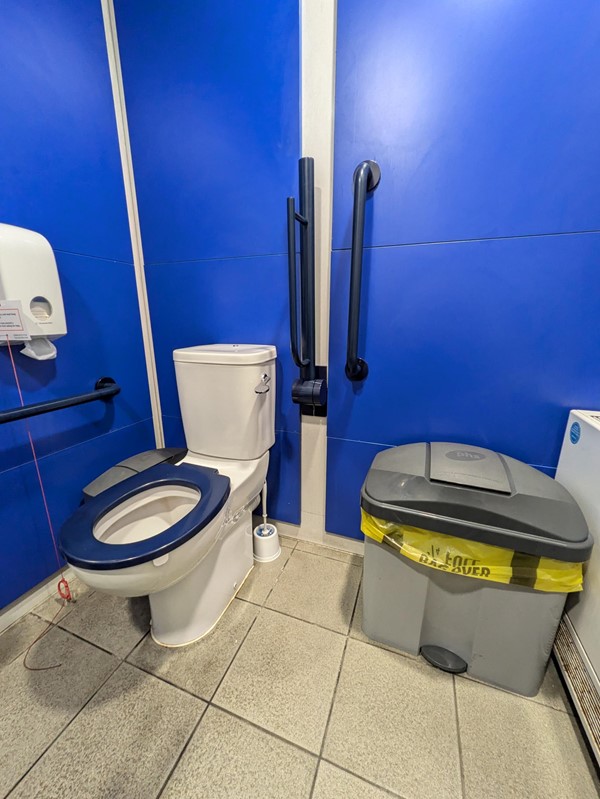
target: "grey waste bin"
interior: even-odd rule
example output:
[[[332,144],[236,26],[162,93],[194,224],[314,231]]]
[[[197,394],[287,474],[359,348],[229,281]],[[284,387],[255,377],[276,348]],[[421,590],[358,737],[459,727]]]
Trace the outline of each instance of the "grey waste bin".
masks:
[[[413,654],[421,654],[434,665],[453,672],[467,671],[473,677],[524,695],[536,695],[542,681],[568,591],[580,588],[563,586],[564,575],[581,574],[581,564],[589,559],[593,542],[582,513],[567,490],[547,476],[521,462],[486,449],[450,443],[420,443],[393,448],[376,455],[361,492],[365,546],[363,589],[363,630],[370,638]],[[485,559],[452,557],[444,542],[454,542],[476,552],[486,552],[491,561],[505,564],[487,569]],[[430,549],[414,549],[409,541],[425,542]],[[371,538],[373,525],[379,525]]]

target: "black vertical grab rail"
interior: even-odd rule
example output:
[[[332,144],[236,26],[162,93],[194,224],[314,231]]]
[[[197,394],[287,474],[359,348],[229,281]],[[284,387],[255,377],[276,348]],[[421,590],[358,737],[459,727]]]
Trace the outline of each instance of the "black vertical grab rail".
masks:
[[[362,381],[368,376],[368,363],[358,356],[358,345],[361,291],[366,198],[368,193],[374,191],[380,182],[381,172],[377,163],[370,160],[360,162],[353,175],[354,186],[354,200],[352,234],[350,287],[346,362],[345,373],[348,379],[352,381]]]
[[[315,349],[315,230],[314,207],[314,158],[304,157],[299,160],[299,180],[300,190],[299,213],[295,208],[295,201],[292,196],[287,199],[288,276],[290,311],[290,342],[292,357],[296,365],[300,370],[300,378],[294,382],[292,389],[292,398],[295,403],[300,405],[303,413],[323,414],[326,404],[326,383],[322,368],[316,366]],[[297,221],[300,226],[300,342],[298,336],[296,245],[295,225]]]

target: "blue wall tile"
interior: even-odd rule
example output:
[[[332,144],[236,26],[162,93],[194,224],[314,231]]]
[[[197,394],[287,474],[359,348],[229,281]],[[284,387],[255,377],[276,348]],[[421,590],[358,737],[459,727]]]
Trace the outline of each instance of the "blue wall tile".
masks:
[[[360,531],[360,491],[369,468],[375,456],[387,446],[358,441],[353,441],[329,437],[327,444],[327,498],[325,527],[328,532],[352,538],[362,539],[363,535]]]
[[[241,4],[231,0],[210,4],[188,1],[172,4],[116,1],[116,14],[143,242],[156,360],[167,444],[184,445],[172,357],[173,348],[216,342],[272,343],[278,347],[276,427],[279,439],[271,454],[270,483],[272,515],[287,521],[299,521],[299,413],[290,400],[291,384],[297,373],[290,359],[285,252],[287,247],[285,197],[297,193],[297,160],[300,154],[299,8],[297,0],[282,0],[269,4]]]
[[[0,526],[3,531],[3,547],[0,562],[0,607],[9,603],[57,570],[57,565],[33,462],[19,467],[0,474],[0,484],[3,500],[0,504]],[[57,535],[63,522],[80,504],[82,487],[117,461],[152,446],[153,433],[151,420],[147,420],[91,439],[77,445],[40,459],[40,468],[54,528]]]
[[[378,0],[340,0],[338,6],[335,134],[334,248],[349,247],[353,169],[367,157],[379,162],[383,176],[370,212],[366,240],[368,245],[397,244],[599,229],[600,215],[600,150],[597,146],[600,112],[597,77],[600,71],[600,7],[595,0],[580,0],[576,12],[561,0],[526,0],[508,3],[443,3],[438,0]]]
[[[100,3],[38,2],[27,0],[2,8],[3,47],[0,52],[0,103],[3,110],[0,128],[0,221],[37,230],[48,238],[56,253],[69,332],[57,342],[58,356],[54,361],[34,362],[15,352],[15,363],[26,404],[90,391],[99,377],[110,376],[118,381],[123,392],[110,403],[92,403],[0,427],[0,516],[4,533],[0,557],[0,606],[11,601],[57,569],[27,436],[27,425],[31,429],[46,486],[55,528],[77,507],[83,485],[113,463],[153,445],[150,407],[117,135]],[[0,408],[10,408],[20,404],[7,348],[0,347]]]
[[[595,368],[596,353],[600,350],[600,328],[594,323],[600,303],[596,268],[600,259],[600,234],[570,235],[365,250],[360,352],[369,364],[369,377],[361,384],[352,384],[343,377],[347,307],[341,300],[332,304],[330,364],[329,436],[394,445],[422,440],[447,440],[492,447],[529,463],[555,467],[570,407],[595,407],[600,396],[600,375]],[[348,297],[349,253],[340,251],[333,256],[332,296]]]
[[[2,46],[0,50],[0,107],[3,111],[0,132],[0,221],[36,230],[46,236],[56,250],[131,261],[131,250],[107,56],[100,2],[20,0],[2,7]]]
[[[52,361],[36,362],[19,354],[19,346],[12,348],[25,404],[72,395],[92,390],[96,381],[103,376],[113,377],[121,387],[121,393],[110,402],[97,402],[33,418],[29,423],[39,455],[46,455],[84,440],[148,418],[151,414],[133,267],[129,264],[59,253],[57,258],[67,319],[68,333],[56,342],[58,357]],[[31,459],[24,421],[0,426],[0,472]],[[8,351],[4,346],[0,350],[0,406],[6,408],[19,406],[19,399]]]
[[[575,15],[559,0],[498,4],[445,5],[437,2],[343,0],[338,4],[333,262],[329,385],[327,530],[353,536],[358,528],[359,491],[374,448],[423,440],[452,440],[496,448],[553,475],[569,408],[598,406],[600,379],[594,366],[600,340],[596,321],[600,290],[596,276],[600,250],[600,233],[579,233],[600,228],[600,155],[594,137],[600,122],[600,96],[593,82],[600,66],[600,8],[589,0],[582,3]],[[369,362],[369,376],[363,384],[351,384],[344,377],[353,171],[367,157],[380,162],[382,181],[368,204],[359,354]]]
[[[275,344],[278,352],[277,378],[276,429],[299,432],[299,410],[291,401],[291,385],[297,373],[290,356],[287,296],[287,262],[284,256],[250,258],[153,265],[146,267],[147,283],[163,412],[168,416],[180,416],[172,352],[175,348],[217,342]]]
[[[146,263],[279,253],[285,252],[285,196],[297,192],[297,159],[299,155],[299,8],[297,0],[246,4],[232,0],[210,3],[181,0],[177,4],[116,1],[117,24]]]

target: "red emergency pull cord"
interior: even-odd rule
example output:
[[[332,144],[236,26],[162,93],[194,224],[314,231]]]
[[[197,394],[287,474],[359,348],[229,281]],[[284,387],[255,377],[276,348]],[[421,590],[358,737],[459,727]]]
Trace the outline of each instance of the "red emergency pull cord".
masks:
[[[59,594],[61,598],[68,602],[73,600],[68,582],[64,576],[62,576],[58,583],[57,589]]]
[[[60,597],[67,602],[72,601],[73,599],[68,582],[64,575],[48,504],[45,492],[35,448],[28,422],[26,422],[26,428],[41,494],[58,568],[61,573],[61,578],[57,585],[57,590]],[[56,664],[45,667],[32,667],[27,664],[27,658],[32,647],[52,628],[54,621],[62,609],[61,606],[46,629],[31,643],[26,652],[23,663],[28,670],[36,671],[46,670],[58,667],[63,664]],[[21,408],[24,403],[17,371],[10,343],[7,337],[8,350],[19,397]]]

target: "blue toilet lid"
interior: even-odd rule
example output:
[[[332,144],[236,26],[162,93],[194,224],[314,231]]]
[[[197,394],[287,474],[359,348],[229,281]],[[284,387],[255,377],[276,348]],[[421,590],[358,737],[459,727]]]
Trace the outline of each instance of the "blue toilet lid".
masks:
[[[82,505],[64,524],[60,533],[60,548],[68,563],[88,570],[110,570],[130,567],[161,557],[197,534],[212,521],[223,507],[230,493],[230,480],[213,469],[187,464],[177,466],[162,462],[113,486]],[[100,541],[93,536],[94,525],[107,513],[124,501],[148,489],[167,485],[178,485],[199,489],[201,498],[188,514],[168,529],[152,537],[128,544],[112,544]]]

